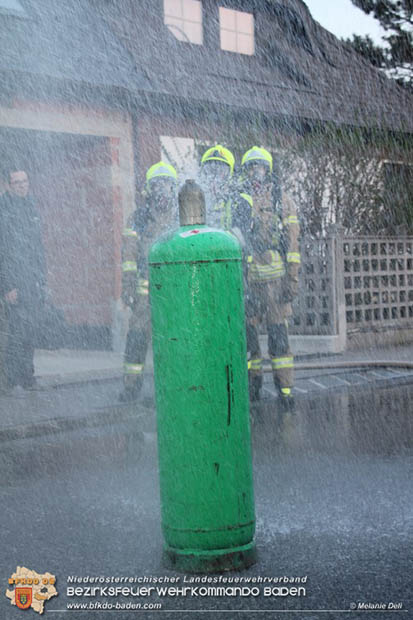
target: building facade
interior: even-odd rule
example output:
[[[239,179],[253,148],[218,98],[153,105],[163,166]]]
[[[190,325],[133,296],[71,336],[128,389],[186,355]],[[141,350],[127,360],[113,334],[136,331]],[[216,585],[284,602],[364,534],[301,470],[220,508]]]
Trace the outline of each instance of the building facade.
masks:
[[[251,144],[261,144],[281,156],[325,132],[353,132],[362,138],[355,146],[355,155],[361,143],[375,159],[408,163],[413,125],[412,96],[367,64],[362,58],[314,21],[302,0],[87,0],[58,3],[52,0],[0,0],[0,76],[4,86],[0,99],[0,167],[4,175],[10,164],[28,169],[42,219],[48,260],[49,284],[55,304],[63,309],[75,341],[90,347],[121,347],[126,318],[120,302],[120,255],[122,226],[133,209],[147,168],[163,156],[179,167],[182,177],[196,175],[196,163],[203,146],[218,141],[233,149],[238,158]]]

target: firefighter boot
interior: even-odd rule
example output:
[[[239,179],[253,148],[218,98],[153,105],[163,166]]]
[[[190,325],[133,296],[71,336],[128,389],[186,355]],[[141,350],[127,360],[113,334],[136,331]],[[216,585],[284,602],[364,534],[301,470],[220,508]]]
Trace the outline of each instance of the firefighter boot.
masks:
[[[281,388],[280,391],[279,402],[280,408],[280,412],[285,413],[293,413],[295,410],[295,404],[294,397],[291,392],[291,388]]]

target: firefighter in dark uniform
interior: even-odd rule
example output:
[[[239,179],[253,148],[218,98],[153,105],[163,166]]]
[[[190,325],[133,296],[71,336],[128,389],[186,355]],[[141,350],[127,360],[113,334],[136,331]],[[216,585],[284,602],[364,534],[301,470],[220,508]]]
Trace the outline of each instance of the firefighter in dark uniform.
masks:
[[[299,231],[298,219],[294,203],[287,195],[281,193],[280,185],[273,171],[273,158],[267,150],[254,146],[244,154],[241,164],[241,186],[242,190],[237,206],[233,211],[233,227],[241,231],[245,246],[247,341],[249,357],[248,364],[251,400],[258,400],[263,379],[262,370],[262,358],[259,340],[259,327],[263,321],[266,325],[268,340],[268,350],[271,360],[274,383],[280,397],[282,408],[287,411],[293,407],[294,360],[289,346],[288,329],[288,319],[292,313],[291,303],[298,291],[298,275],[300,264],[300,257],[298,241]]]
[[[0,203],[0,233],[1,237],[0,266],[0,289],[1,299],[0,303],[1,323],[2,370],[1,375],[4,390],[4,364],[7,375],[7,385],[11,388],[18,386],[28,390],[36,388],[36,380],[34,376],[34,355],[38,327],[43,317],[46,292],[47,269],[42,234],[41,219],[34,200],[30,193],[30,185],[27,173],[23,170],[12,170],[9,174],[9,190],[2,197]],[[7,328],[7,339],[3,332]]]
[[[142,207],[138,207],[130,217],[123,232],[122,261],[122,300],[131,310],[131,314],[124,355],[123,389],[120,395],[121,402],[132,402],[138,398],[142,384],[145,359],[150,337],[150,314],[148,294],[148,274],[147,257],[151,246],[159,235],[178,224],[177,195],[177,173],[173,166],[161,161],[148,168],[146,175],[146,183]]]
[[[7,302],[5,298],[7,291],[3,283],[2,266],[3,257],[0,252],[0,396],[3,395],[8,394],[8,386],[9,388],[6,365],[6,356],[8,335],[7,306]],[[1,222],[0,225],[0,233],[1,247],[4,248],[4,241],[1,236]],[[0,205],[1,203],[1,196],[0,198]]]

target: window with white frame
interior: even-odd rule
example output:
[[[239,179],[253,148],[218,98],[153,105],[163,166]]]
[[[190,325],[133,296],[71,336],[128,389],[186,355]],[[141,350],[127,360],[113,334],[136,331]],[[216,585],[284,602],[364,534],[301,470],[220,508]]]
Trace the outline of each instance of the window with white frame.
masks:
[[[161,159],[169,163],[175,167],[178,173],[179,181],[183,181],[187,178],[195,178],[198,173],[198,155],[195,146],[195,140],[192,138],[173,136],[160,136],[161,152]]]
[[[171,32],[178,40],[201,45],[203,43],[202,20],[202,2],[199,0],[164,0],[164,22]]]
[[[221,49],[243,54],[253,55],[255,47],[254,42],[254,17],[252,13],[249,13],[222,7],[219,7],[220,31],[220,35]]]

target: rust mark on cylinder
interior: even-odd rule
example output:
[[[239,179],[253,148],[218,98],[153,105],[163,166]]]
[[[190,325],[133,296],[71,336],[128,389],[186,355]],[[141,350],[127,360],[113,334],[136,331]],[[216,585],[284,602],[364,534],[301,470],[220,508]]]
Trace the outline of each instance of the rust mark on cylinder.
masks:
[[[229,426],[231,423],[231,419],[232,409],[234,402],[233,379],[233,372],[232,365],[227,364],[225,368],[226,368],[227,388],[227,425]]]

